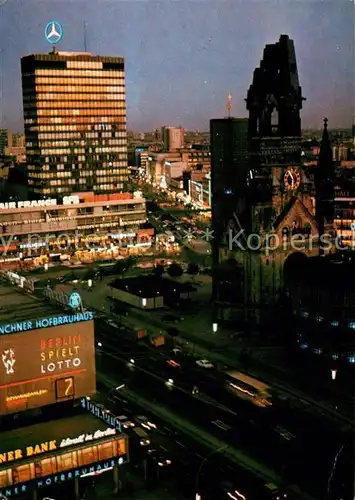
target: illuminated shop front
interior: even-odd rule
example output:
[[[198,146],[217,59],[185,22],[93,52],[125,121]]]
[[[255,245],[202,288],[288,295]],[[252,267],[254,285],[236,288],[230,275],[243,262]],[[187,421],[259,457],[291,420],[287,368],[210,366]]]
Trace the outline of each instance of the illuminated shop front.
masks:
[[[73,481],[78,494],[80,478],[114,469],[117,478],[118,474],[118,467],[128,462],[128,439],[116,429],[110,427],[89,414],[84,414],[51,422],[47,422],[16,430],[16,433],[9,431],[0,434],[0,494],[6,496],[8,499],[26,494],[68,481]]]
[[[27,259],[33,259],[43,256],[50,258],[60,258],[65,255],[75,257],[77,261],[82,253],[86,260],[95,260],[106,257],[114,257],[139,245],[140,251],[150,247],[154,233],[153,229],[140,227],[146,223],[146,203],[140,192],[132,193],[121,193],[102,195],[95,195],[91,193],[84,193],[65,197],[61,200],[51,199],[23,202],[12,202],[0,204],[0,230],[2,238],[0,249],[0,263],[12,262],[16,259],[22,262]]]
[[[211,189],[211,177],[209,171],[206,175],[199,180],[193,180],[193,177],[189,182],[189,192],[190,198],[192,203],[197,203],[207,208],[211,207],[211,198],[212,194]]]

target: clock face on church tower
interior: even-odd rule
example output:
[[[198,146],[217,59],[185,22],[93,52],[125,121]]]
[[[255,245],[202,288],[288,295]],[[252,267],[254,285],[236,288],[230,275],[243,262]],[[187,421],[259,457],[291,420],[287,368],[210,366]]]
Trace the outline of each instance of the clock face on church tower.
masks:
[[[301,182],[301,177],[299,169],[296,167],[288,167],[284,175],[284,182],[286,190],[291,191],[295,190],[300,186]]]

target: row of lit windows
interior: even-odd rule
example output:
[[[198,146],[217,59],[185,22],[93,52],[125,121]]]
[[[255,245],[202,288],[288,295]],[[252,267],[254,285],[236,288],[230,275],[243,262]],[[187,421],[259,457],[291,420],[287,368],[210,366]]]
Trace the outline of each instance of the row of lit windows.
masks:
[[[113,86],[124,86],[124,78],[110,78],[109,80],[104,78],[103,79],[101,74],[99,78],[70,78],[53,77],[49,78],[45,77],[40,77],[36,78],[36,85],[46,84],[47,85],[58,84],[62,86],[83,85],[107,85],[109,84]]]
[[[40,195],[45,195],[64,194],[69,193],[72,191],[69,189],[64,187],[42,188],[34,187],[33,190],[36,193]],[[108,185],[104,187],[100,186],[93,186],[94,193],[95,192],[106,191],[110,191],[114,188],[113,187],[112,185]],[[124,184],[118,184],[114,186],[115,191],[116,190],[122,190],[124,186],[122,185]],[[146,220],[142,220],[137,224],[141,224],[145,222],[146,222]],[[35,183],[30,183],[33,184]]]
[[[91,225],[78,225],[77,229],[79,230],[88,229],[95,229],[99,227],[102,228],[111,228],[119,226],[124,227],[128,226],[133,226],[138,230],[139,226],[142,224],[146,223],[147,219],[145,218],[141,218],[143,219],[135,220],[128,220],[124,219],[124,220],[116,223],[112,222],[108,223],[103,223]],[[99,190],[102,190],[101,186]]]
[[[98,101],[78,101],[78,100],[63,102],[64,101],[52,102],[46,101],[38,102],[36,106],[32,104],[25,104],[24,107],[25,110],[29,110],[38,109],[38,110],[47,109],[51,110],[56,109],[71,109],[88,110],[95,108],[95,109],[99,108],[104,110],[113,108],[118,109],[125,109],[125,101],[123,100],[118,102],[118,99],[114,100]],[[50,114],[42,112],[38,114]],[[55,113],[60,115],[62,113]]]
[[[125,85],[114,85],[106,86],[97,84],[89,86],[87,81],[84,85],[77,86],[69,85],[65,86],[61,85],[37,85],[34,87],[36,92],[38,96],[42,93],[59,93],[70,92],[71,94],[76,93],[79,95],[86,93],[99,93],[110,94],[119,93],[117,94],[125,93]],[[33,89],[26,92],[24,88],[23,93],[24,97],[33,96]]]
[[[66,60],[66,65],[68,69],[72,68],[81,69],[102,69],[103,67],[103,61],[84,61],[70,60]]]
[[[82,144],[83,140],[81,134],[76,132],[68,133],[56,133],[48,134],[38,133],[38,140],[55,139],[67,139],[76,140]],[[103,132],[100,134],[102,138],[121,138],[122,141],[126,139],[126,132],[115,132],[117,133],[111,132]],[[85,138],[84,143],[88,139],[96,138],[99,136],[98,132],[85,132]]]
[[[63,117],[75,115],[88,116],[98,116],[104,114],[110,116],[114,115],[118,117],[125,116],[126,112],[124,107],[118,107],[113,103],[106,103],[110,105],[105,108],[102,106],[97,106],[101,109],[86,108],[82,109],[61,109],[60,112],[57,108],[49,109],[37,109],[37,116],[44,116],[48,117],[53,116],[58,116]]]
[[[49,178],[61,176],[60,175],[61,172],[67,172],[71,173],[70,166],[64,170],[55,170],[49,169],[48,164],[43,166],[28,168],[29,173],[28,176],[30,178]],[[127,162],[121,162],[121,165],[117,166],[114,168],[106,169],[109,174],[119,176],[123,179],[126,179],[129,175],[130,172],[127,168]],[[96,169],[92,168],[89,166],[85,166],[79,169],[77,177],[85,177],[89,178],[96,177]]]
[[[345,217],[340,219],[338,218],[334,220],[334,221],[336,225],[340,225],[345,224],[350,225],[354,223],[355,223],[355,212],[350,215],[351,216],[352,214],[353,218],[346,218]],[[348,216],[349,217],[349,214],[345,214]]]
[[[42,161],[39,166],[31,165],[27,166],[28,171],[33,171],[37,172],[39,168],[44,171],[48,171],[56,167],[58,171],[64,169],[64,164],[54,165],[53,162],[49,162],[48,157],[46,157],[47,164],[42,164]],[[100,161],[100,166],[109,168],[114,167],[126,167],[126,172],[129,173],[129,171],[127,168],[127,160],[123,161],[114,161],[110,162],[104,161]],[[90,169],[90,164],[83,164],[79,163],[79,168],[83,167],[85,170]],[[80,156],[80,160],[78,157],[78,161],[85,161]],[[121,157],[126,159],[126,155],[121,155]],[[74,164],[71,164],[72,168],[76,168]],[[65,166],[70,167],[70,163]],[[122,171],[122,168],[119,169]]]
[[[94,185],[93,187],[94,191],[106,190],[107,191],[114,189],[120,191],[118,190],[123,190],[124,185],[119,183],[113,183],[115,184],[109,183],[111,184],[98,185]]]
[[[52,76],[70,76],[79,77],[84,76],[82,77],[91,76],[96,77],[96,76],[109,78],[120,77],[124,78],[124,71],[122,70],[78,70],[68,69],[64,70],[60,69],[56,70],[50,69],[35,69],[35,75],[51,77]],[[27,77],[27,74],[23,75]]]
[[[104,161],[100,161],[100,166],[103,167],[109,168],[114,167],[127,167],[127,161],[109,161],[111,162]],[[46,157],[45,160],[47,164],[47,165],[42,166],[43,170],[50,170],[51,167],[53,169],[55,167],[59,170],[63,170],[67,165],[67,168],[69,164],[66,165],[62,164],[55,165],[51,162],[49,161],[49,157]],[[83,167],[85,169],[89,167],[90,167],[90,165],[79,163],[79,167]],[[81,157],[77,159],[80,162],[85,162],[85,158]],[[29,170],[34,169],[32,170],[37,170],[35,166],[29,166]],[[126,158],[126,155],[124,155],[124,158]],[[122,171],[122,168],[120,168],[120,171]],[[129,172],[127,168],[127,173]],[[49,163],[51,164],[49,166],[48,163]],[[67,162],[67,160],[64,161]]]
[[[42,132],[55,132],[53,133],[63,132],[68,133],[72,131],[74,132],[72,136],[80,137],[81,132],[87,133],[87,130],[92,131],[97,125],[89,124],[81,125],[65,124],[67,125],[47,126],[42,125],[38,128],[39,132],[38,136],[40,136]],[[126,130],[118,130],[119,127],[123,125],[117,124],[116,130],[112,135],[115,137],[126,137]],[[114,118],[112,118],[112,122],[116,125]],[[106,124],[106,126],[111,127],[111,124]]]
[[[36,96],[32,95],[24,96],[23,101],[26,102],[32,102],[37,103],[43,101],[48,100],[56,102],[61,101],[73,101],[71,100],[80,101],[98,101],[108,99],[120,100],[125,100],[126,96],[124,90],[119,92],[109,93],[90,93],[92,92],[84,93],[82,91],[79,93],[38,93]]]
[[[355,231],[353,230],[346,230],[342,229],[342,230],[337,229],[337,232],[338,236],[343,237],[348,237],[350,239],[355,240]]]
[[[51,169],[49,165],[41,165],[38,167],[30,165],[28,167],[29,177],[34,178],[50,178],[54,176],[59,176],[58,172],[64,171],[64,167],[55,171]],[[126,178],[130,173],[127,167],[127,161],[121,162],[115,162],[116,169],[111,169],[106,171],[118,174]],[[96,171],[89,166],[85,166],[80,169],[80,177],[88,177],[93,176]],[[48,174],[43,172],[50,172]],[[65,170],[67,173],[68,169]],[[112,165],[109,166],[112,167]]]
[[[98,121],[97,117],[89,116],[70,116],[72,117],[60,118],[55,119],[47,117],[39,117],[37,120],[39,127],[31,127],[30,131],[43,130],[42,125],[49,125],[57,122],[65,124],[63,128],[61,129],[54,127],[53,130],[66,130],[66,128],[72,125],[73,127],[77,126],[73,130],[77,129],[78,130],[82,129],[84,125],[90,123],[94,123]],[[111,117],[109,116],[101,117],[101,121],[106,121],[110,118],[117,126],[121,125],[121,131],[126,122],[126,116],[122,116],[112,115]],[[98,116],[101,113],[97,113]]]
[[[85,142],[87,141],[78,141],[74,143],[71,141],[58,141],[54,140],[48,141],[39,141],[39,148],[48,147],[64,147],[73,145],[80,146],[89,146],[93,149],[97,150],[96,146],[100,146],[119,145],[123,146],[122,150],[124,150],[127,143],[126,139],[119,139],[113,138],[115,139],[106,139],[99,141],[100,140]],[[32,143],[28,143],[28,147],[32,147]]]
[[[80,177],[90,177],[94,176],[97,178],[103,176],[107,176],[114,177],[119,180],[123,181],[127,179],[127,175],[121,175],[126,172],[121,169],[107,169],[109,170],[92,171],[88,170],[84,170],[80,172]],[[54,177],[61,178],[71,178],[74,172],[71,171],[58,171],[54,173],[43,173],[33,172],[28,176],[34,179],[50,179]]]
[[[77,149],[76,147],[72,152],[71,149],[67,149],[63,148],[65,149],[41,149],[41,154],[44,155],[60,155],[73,153],[79,155],[80,153],[85,154],[85,150]],[[114,147],[106,148],[107,147],[100,148],[96,148],[96,153],[112,153],[116,152],[118,153],[123,152],[126,148],[112,146]],[[30,151],[26,152],[29,154],[37,154],[37,152],[28,150]]]

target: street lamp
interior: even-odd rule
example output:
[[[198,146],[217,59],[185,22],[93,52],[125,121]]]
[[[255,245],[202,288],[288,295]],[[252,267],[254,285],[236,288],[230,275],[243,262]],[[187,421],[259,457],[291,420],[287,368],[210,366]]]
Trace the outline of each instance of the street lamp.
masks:
[[[212,450],[202,461],[199,468],[196,476],[195,489],[196,493],[195,500],[202,500],[201,494],[197,493],[198,489],[199,477],[203,467],[208,460],[211,456],[220,452],[229,447],[230,446],[225,444],[217,449],[218,450]]]
[[[212,326],[213,333],[216,333],[218,330],[218,325],[217,323],[213,323]]]
[[[336,369],[331,369],[331,374],[332,380],[335,380],[336,379],[337,371]]]

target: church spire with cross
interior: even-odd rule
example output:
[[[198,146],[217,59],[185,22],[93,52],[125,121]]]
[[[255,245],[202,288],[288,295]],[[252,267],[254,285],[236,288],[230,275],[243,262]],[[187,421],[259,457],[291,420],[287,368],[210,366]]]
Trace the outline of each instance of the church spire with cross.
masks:
[[[319,166],[324,173],[333,171],[332,147],[331,142],[328,131],[328,119],[324,117],[323,122],[324,124],[321,145],[320,144],[319,162]]]
[[[315,174],[316,200],[316,217],[318,225],[319,235],[322,236],[330,226],[334,219],[334,180],[335,172],[332,151],[332,146],[328,131],[328,119],[324,118],[323,122],[324,124],[318,162]]]

